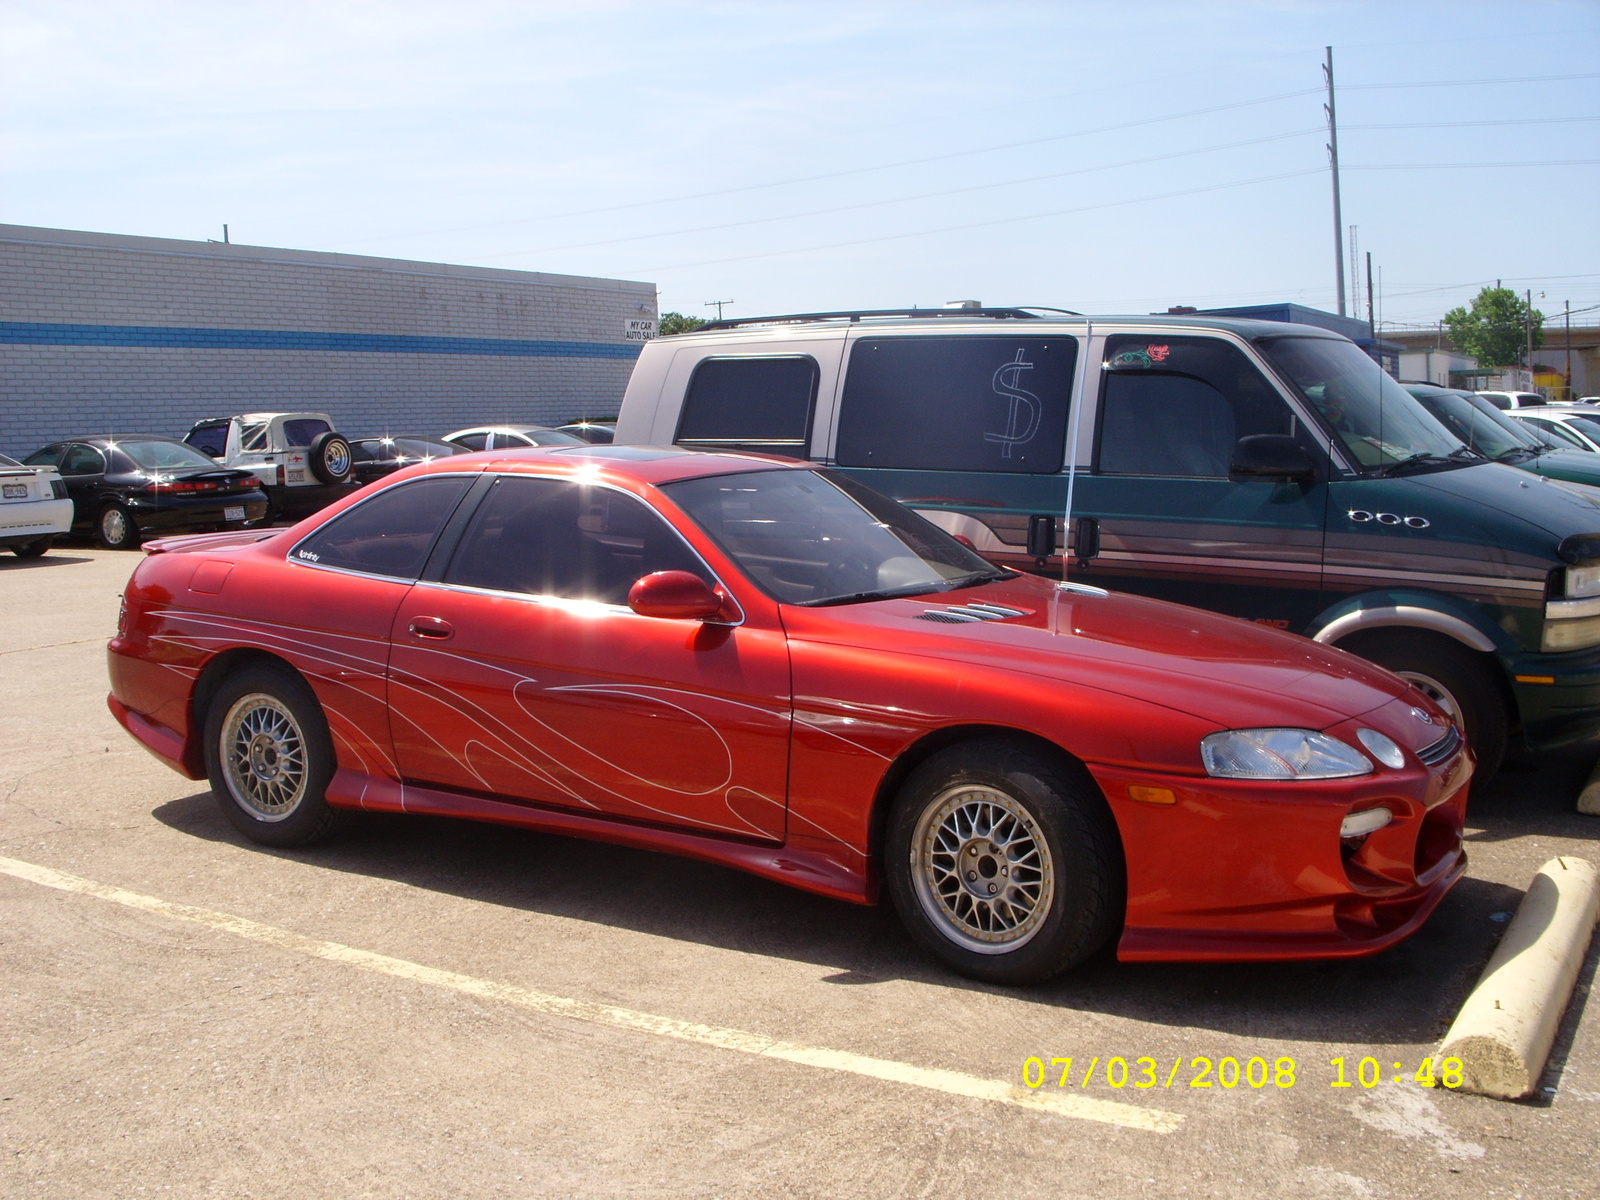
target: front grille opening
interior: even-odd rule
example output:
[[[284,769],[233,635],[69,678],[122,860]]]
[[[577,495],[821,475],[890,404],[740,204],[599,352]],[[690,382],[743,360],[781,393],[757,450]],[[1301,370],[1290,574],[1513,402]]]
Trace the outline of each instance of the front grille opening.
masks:
[[[1462,741],[1461,735],[1456,726],[1452,724],[1441,737],[1418,750],[1417,757],[1426,765],[1432,766],[1444,761],[1456,752]]]
[[[1414,872],[1420,877],[1459,849],[1463,834],[1462,816],[1457,805],[1450,804],[1437,807],[1426,814],[1418,834],[1414,858]]]

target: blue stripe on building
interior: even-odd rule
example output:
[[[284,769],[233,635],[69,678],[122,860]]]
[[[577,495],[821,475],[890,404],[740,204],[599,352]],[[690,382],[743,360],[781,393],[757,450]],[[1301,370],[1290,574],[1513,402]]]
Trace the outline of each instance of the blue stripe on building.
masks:
[[[236,329],[0,322],[0,344],[111,346],[117,347],[327,351],[491,356],[632,359],[638,356],[642,344],[485,338]]]

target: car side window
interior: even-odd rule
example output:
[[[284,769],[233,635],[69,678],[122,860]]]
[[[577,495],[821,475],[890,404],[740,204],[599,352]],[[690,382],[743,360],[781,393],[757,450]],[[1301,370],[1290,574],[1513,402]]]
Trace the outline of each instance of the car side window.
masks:
[[[204,453],[214,458],[225,457],[229,422],[215,422],[192,429],[184,440]]]
[[[282,424],[285,444],[289,447],[308,447],[323,433],[329,432],[331,428],[327,422],[320,419],[300,418],[285,420]]]
[[[685,570],[714,583],[702,560],[662,518],[636,497],[606,488],[547,479],[509,476],[498,479],[474,514],[444,575],[444,583],[492,590],[625,605],[631,585],[646,574],[664,570]]]
[[[674,443],[706,449],[751,450],[803,457],[807,454],[819,377],[817,362],[808,355],[773,357],[708,358],[699,364],[691,377]]]
[[[34,466],[47,466],[58,467],[62,457],[68,447],[68,443],[57,443],[45,447],[26,457],[23,461],[23,465]]]
[[[1070,337],[949,336],[862,338],[853,346],[839,416],[836,457],[840,466],[1051,474],[1062,469],[1066,428],[1078,342]]]
[[[481,451],[487,448],[489,434],[485,433],[475,433],[461,436],[453,439],[455,443],[470,451]]]
[[[533,439],[522,434],[508,431],[494,433],[494,449],[510,448],[524,448],[531,447],[537,444]]]
[[[1108,338],[1103,369],[1099,424],[1098,467],[1101,474],[1203,478],[1226,478],[1236,442],[1243,437],[1262,434],[1294,435],[1300,426],[1293,412],[1242,351],[1219,339],[1139,335]]]
[[[62,457],[59,468],[61,476],[84,476],[104,473],[106,466],[105,458],[97,449],[84,444],[73,444]]]
[[[384,490],[335,517],[298,544],[289,555],[293,561],[412,581],[420,574],[435,539],[473,481],[472,477],[454,475],[427,477]]]

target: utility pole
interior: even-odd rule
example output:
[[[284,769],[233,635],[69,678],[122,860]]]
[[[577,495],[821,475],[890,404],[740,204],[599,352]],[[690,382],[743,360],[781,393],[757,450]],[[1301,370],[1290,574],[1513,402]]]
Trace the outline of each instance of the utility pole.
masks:
[[[1531,391],[1534,373],[1532,359],[1533,348],[1532,343],[1531,310],[1531,289],[1526,289],[1525,294],[1525,335],[1526,345],[1525,364],[1528,370]]]
[[[723,320],[723,306],[730,305],[736,301],[730,299],[728,300],[717,300],[705,302],[704,307],[716,307],[717,311],[717,321]]]
[[[225,244],[230,244],[229,227],[227,223],[224,223],[222,227],[224,235],[223,242]]]
[[[1566,378],[1565,399],[1571,401],[1573,392],[1572,381],[1570,307],[1570,300],[1564,302],[1566,332],[1565,336],[1566,364],[1565,370]]]
[[[1331,46],[1326,46],[1326,61],[1323,66],[1327,93],[1325,108],[1329,138],[1327,145],[1331,170],[1336,273],[1336,299],[1338,316],[1346,316],[1346,287],[1343,242],[1343,231],[1338,156],[1333,63]]]
[[[1376,338],[1372,260],[1370,252],[1366,252],[1365,258],[1366,268],[1367,318],[1369,329],[1369,337]]]

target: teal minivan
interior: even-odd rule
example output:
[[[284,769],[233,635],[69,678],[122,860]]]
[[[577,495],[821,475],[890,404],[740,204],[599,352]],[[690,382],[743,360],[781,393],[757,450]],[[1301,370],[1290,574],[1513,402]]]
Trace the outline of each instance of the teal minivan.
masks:
[[[1511,744],[1537,749],[1590,739],[1600,732],[1600,490],[1537,475],[1491,459],[1465,444],[1344,336],[1311,326],[1204,316],[1088,317],[1036,309],[966,309],[813,314],[726,322],[645,344],[621,407],[616,442],[786,454],[831,464],[896,498],[1004,565],[1202,607],[1302,634],[1362,655],[1409,679],[1461,720],[1488,776]]]

